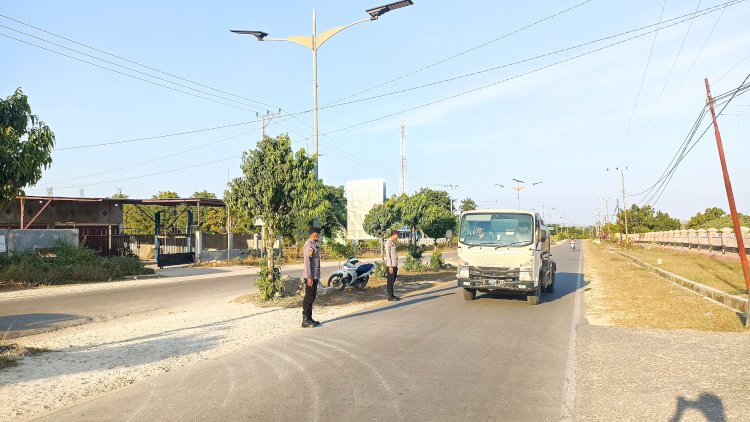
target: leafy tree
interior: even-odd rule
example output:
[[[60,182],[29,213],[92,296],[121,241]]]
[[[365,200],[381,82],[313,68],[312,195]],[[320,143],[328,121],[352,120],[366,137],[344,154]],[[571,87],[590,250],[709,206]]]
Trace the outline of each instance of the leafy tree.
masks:
[[[459,208],[460,212],[470,211],[472,210],[476,210],[478,207],[476,203],[473,199],[469,198],[465,198],[467,199],[462,200]]]
[[[330,186],[319,181],[311,188],[318,192],[317,198],[310,209],[302,212],[296,212],[295,225],[290,233],[282,233],[285,235],[291,236],[297,244],[302,243],[308,238],[308,229],[315,219],[318,218],[323,236],[328,239],[333,239],[339,234],[345,231],[346,225],[346,199],[343,186]]]
[[[259,277],[256,281],[263,299],[268,299],[281,291],[282,283],[275,262],[273,250],[273,241],[279,233],[288,232],[294,226],[296,218],[312,208],[319,199],[319,194],[315,188],[318,183],[314,174],[314,159],[307,156],[304,150],[300,149],[296,154],[292,151],[290,138],[286,134],[273,138],[266,136],[257,144],[256,148],[243,153],[242,167],[243,176],[230,182],[230,190],[225,193],[226,202],[230,213],[250,219],[261,217],[265,223],[262,228],[267,260],[264,270],[266,277]]]
[[[642,233],[654,231],[660,231],[675,230],[680,228],[681,224],[679,220],[671,217],[666,213],[659,211],[657,212],[653,207],[649,205],[642,207],[633,204],[628,211],[627,215],[628,219],[628,233]],[[618,227],[618,231],[624,232],[624,210],[617,213]]]
[[[710,221],[718,219],[728,214],[722,209],[717,207],[710,208],[706,208],[704,213],[699,212],[689,220],[685,226],[689,229],[696,229],[700,227]]]
[[[390,231],[397,228],[401,219],[401,208],[398,204],[398,198],[394,196],[383,203],[375,206],[368,212],[363,221],[363,230],[370,235],[378,238],[381,243],[381,250],[383,254],[383,263],[385,259],[382,246],[385,239],[390,236]]]
[[[433,239],[435,248],[437,249],[437,238],[445,237],[447,230],[455,230],[457,220],[455,215],[451,212],[443,207],[436,205],[429,205],[419,221],[419,227],[426,236]]]
[[[0,101],[0,208],[3,208],[18,196],[24,194],[23,187],[36,184],[42,178],[42,170],[48,168],[52,162],[51,154],[54,147],[55,136],[52,130],[41,121],[37,116],[32,114],[28,99],[19,86],[14,94]]]
[[[198,216],[195,209],[193,209],[194,214],[194,222],[199,227],[202,232],[211,233],[226,233],[227,220],[225,208],[215,207],[201,207],[200,217],[200,221],[198,221]],[[218,197],[213,193],[204,190],[193,193],[192,198],[211,199],[215,199]],[[236,232],[235,228],[240,226],[241,222],[235,220],[232,224],[233,228],[232,232]]]

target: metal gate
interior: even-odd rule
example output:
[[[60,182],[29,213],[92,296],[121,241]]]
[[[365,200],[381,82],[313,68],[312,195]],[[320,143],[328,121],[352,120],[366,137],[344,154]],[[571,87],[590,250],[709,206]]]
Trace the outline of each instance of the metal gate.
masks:
[[[166,266],[195,263],[194,242],[192,229],[193,223],[193,216],[192,211],[187,210],[188,222],[186,230],[179,230],[175,228],[166,228],[165,233],[161,233],[160,222],[161,224],[161,210],[155,214],[155,233],[154,237],[155,259],[158,267],[162,268]]]

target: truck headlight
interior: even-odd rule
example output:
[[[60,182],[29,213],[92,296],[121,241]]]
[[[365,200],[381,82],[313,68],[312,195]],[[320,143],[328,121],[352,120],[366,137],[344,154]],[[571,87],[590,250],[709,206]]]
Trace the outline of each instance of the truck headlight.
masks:
[[[459,266],[458,269],[458,278],[468,279],[469,277],[469,270],[468,266]]]
[[[519,271],[519,281],[523,281],[527,282],[529,281],[533,281],[533,262],[530,260],[520,266]]]

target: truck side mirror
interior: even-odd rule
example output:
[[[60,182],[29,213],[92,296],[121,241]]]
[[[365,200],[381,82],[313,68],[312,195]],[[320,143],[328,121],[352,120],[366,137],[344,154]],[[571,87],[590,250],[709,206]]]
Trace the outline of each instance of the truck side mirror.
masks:
[[[547,238],[547,232],[545,231],[540,230],[540,232],[539,239],[540,237],[540,242],[546,242]]]

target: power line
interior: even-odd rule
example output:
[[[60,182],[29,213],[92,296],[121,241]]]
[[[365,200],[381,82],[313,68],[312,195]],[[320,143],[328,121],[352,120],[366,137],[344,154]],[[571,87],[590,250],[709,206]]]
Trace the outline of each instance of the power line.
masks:
[[[353,97],[355,97],[378,88],[415,74],[436,66],[454,59],[468,53],[484,47],[488,45],[518,33],[577,8],[592,1],[586,0],[568,8],[538,20],[532,23],[493,39],[463,51],[451,56],[395,78],[342,98],[326,105],[335,104]]]
[[[216,88],[187,79],[168,72],[163,71],[126,58],[74,40],[19,20],[0,13],[0,17],[1,17],[48,34],[54,36],[72,43],[118,59],[171,77],[177,79],[202,87],[225,94],[238,98],[253,102],[265,106],[275,108],[275,106],[245,97],[241,96]]]
[[[652,56],[654,47],[656,42],[659,27],[657,25],[657,29],[654,34],[647,61],[636,97],[632,111],[627,124],[625,133],[619,147],[617,155],[619,155],[624,143],[628,136],[632,122],[642,91]],[[664,0],[659,19],[659,25],[661,23],[666,5],[666,0]],[[692,19],[691,22],[692,25]]]

